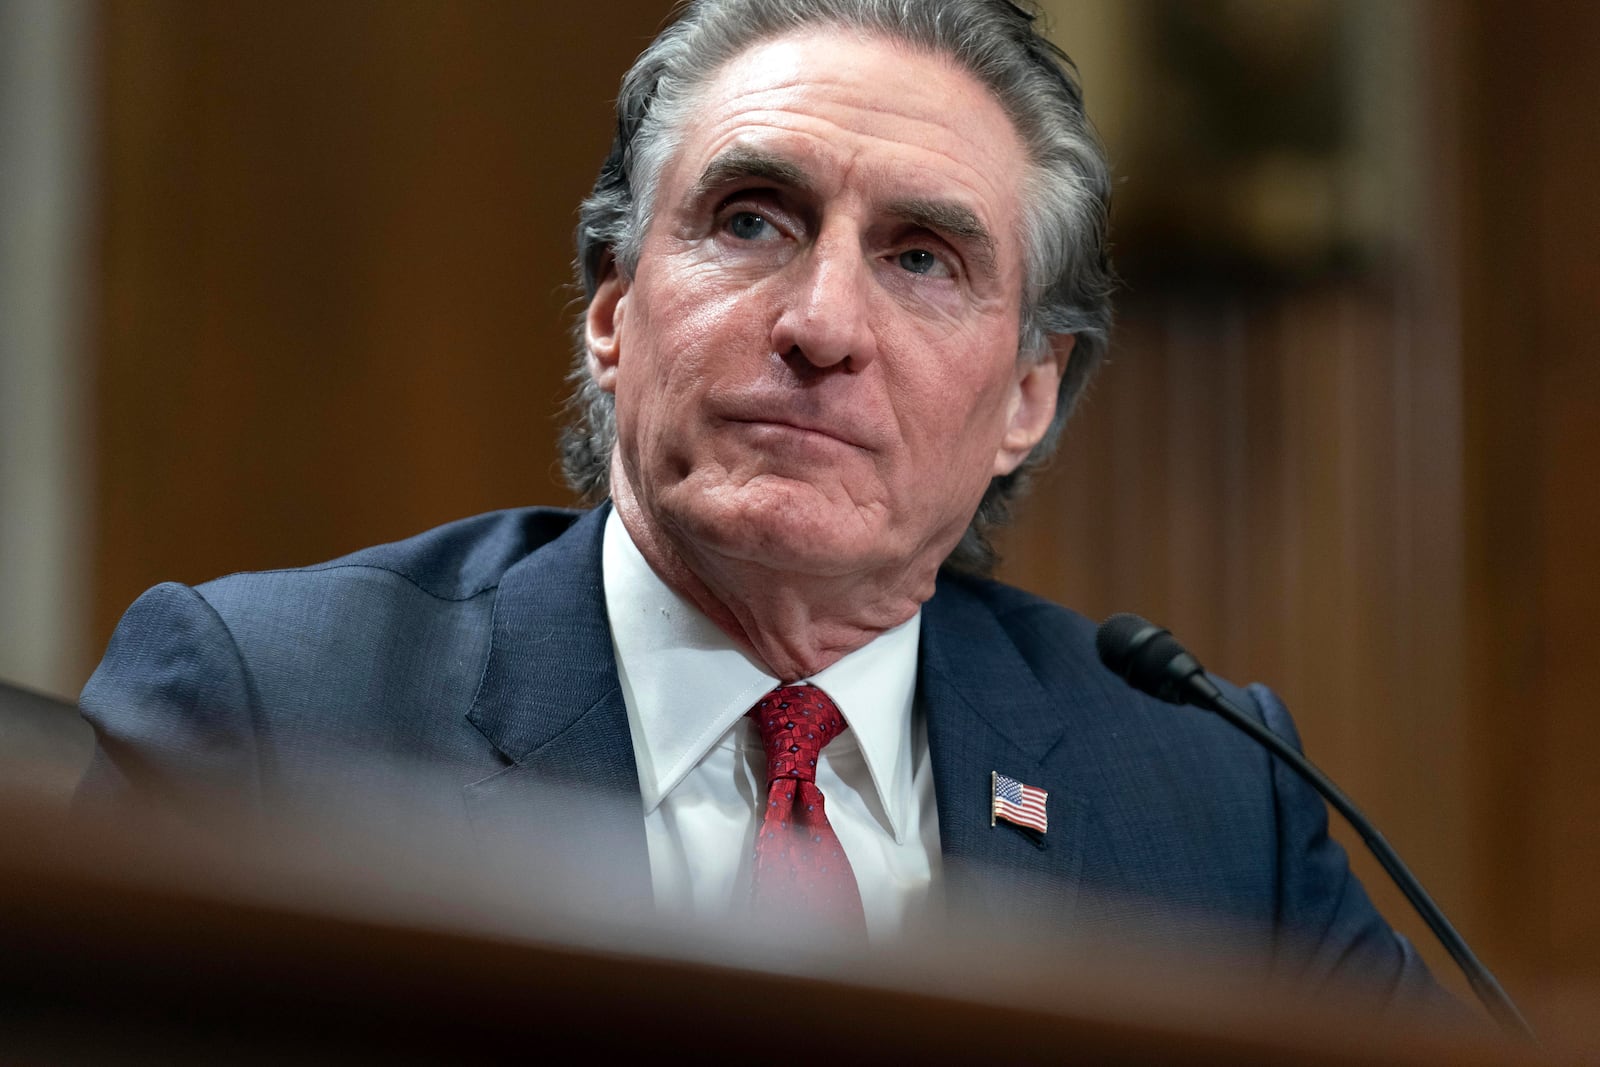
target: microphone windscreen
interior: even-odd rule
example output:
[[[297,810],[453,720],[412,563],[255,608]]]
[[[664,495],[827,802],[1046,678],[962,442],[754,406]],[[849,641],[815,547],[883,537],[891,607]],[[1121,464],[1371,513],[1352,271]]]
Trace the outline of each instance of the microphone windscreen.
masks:
[[[1163,631],[1152,623],[1138,615],[1130,613],[1118,613],[1107,618],[1097,630],[1095,643],[1097,652],[1103,664],[1119,676],[1129,680],[1137,651],[1150,639]]]
[[[1190,700],[1188,688],[1191,679],[1203,672],[1201,666],[1169,631],[1133,614],[1119,614],[1111,617],[1099,628],[1096,637],[1097,651],[1104,665],[1136,689],[1168,703],[1181,704]]]

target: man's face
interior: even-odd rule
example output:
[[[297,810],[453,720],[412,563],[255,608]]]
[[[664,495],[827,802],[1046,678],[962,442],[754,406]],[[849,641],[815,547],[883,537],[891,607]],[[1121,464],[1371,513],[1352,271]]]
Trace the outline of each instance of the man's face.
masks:
[[[991,477],[1015,469],[1043,432],[1053,412],[1058,362],[1019,366],[1017,344],[1024,281],[1020,218],[1026,152],[1008,117],[984,87],[946,59],[848,35],[819,32],[763,43],[735,59],[700,93],[661,181],[634,277],[607,276],[587,314],[592,372],[616,398],[618,445],[611,476],[620,507],[631,497],[655,535],[729,557],[812,574],[839,576],[902,566],[931,575],[962,535]]]

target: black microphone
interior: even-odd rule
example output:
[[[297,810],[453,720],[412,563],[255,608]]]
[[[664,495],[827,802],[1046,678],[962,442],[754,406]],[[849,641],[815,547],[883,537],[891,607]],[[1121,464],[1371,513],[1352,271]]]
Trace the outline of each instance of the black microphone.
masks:
[[[1097,630],[1096,649],[1104,665],[1136,689],[1170,704],[1193,704],[1216,713],[1266,747],[1307,781],[1353,826],[1464,973],[1480,1001],[1506,1032],[1536,1042],[1532,1029],[1490,971],[1478,959],[1384,837],[1336,785],[1289,744],[1232,702],[1206,674],[1202,666],[1168,631],[1134,614],[1118,614],[1107,619]]]

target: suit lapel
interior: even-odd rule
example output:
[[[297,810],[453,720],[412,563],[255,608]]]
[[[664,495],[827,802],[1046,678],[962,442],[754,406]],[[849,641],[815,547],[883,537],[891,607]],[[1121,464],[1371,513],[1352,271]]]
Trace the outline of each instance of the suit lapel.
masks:
[[[468,719],[511,765],[465,788],[465,800],[475,827],[492,843],[538,863],[541,886],[591,893],[615,890],[615,904],[636,904],[650,900],[648,857],[633,746],[615,665],[602,584],[601,543],[608,506],[583,515],[569,530],[508,569],[496,594],[490,654]]]
[[[601,575],[601,547],[607,506],[583,515],[570,529],[507,570],[496,596],[490,654],[468,719],[503,756],[508,766],[464,788],[465,800],[475,828],[505,856],[535,860],[542,889],[590,894],[607,889],[609,906],[636,906],[651,899],[648,856],[632,741],[615,666]],[[917,697],[927,720],[946,884],[957,902],[1000,916],[1064,921],[1071,916],[1080,879],[1092,768],[1075,768],[1056,748],[1079,709],[1073,696],[1047,692],[985,601],[958,582],[944,581],[924,608]],[[994,770],[1048,791],[1048,832],[1041,837],[1003,822],[990,826],[990,775]]]
[[[947,887],[957,906],[975,907],[995,918],[1062,923],[1071,918],[1083,861],[1083,828],[1088,814],[1086,795],[1080,784],[1060,772],[1060,761],[1046,758],[1061,742],[1070,714],[1059,697],[1047,693],[987,604],[957,582],[941,581],[937,595],[925,605],[920,653],[919,699],[926,715]],[[994,770],[1047,791],[1047,833],[1039,835],[1002,821],[991,827],[991,775]]]

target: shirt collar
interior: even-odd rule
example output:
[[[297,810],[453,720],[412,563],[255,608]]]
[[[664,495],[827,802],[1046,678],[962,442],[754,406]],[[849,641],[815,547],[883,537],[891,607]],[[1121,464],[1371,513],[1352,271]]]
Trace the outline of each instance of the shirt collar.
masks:
[[[653,811],[682,779],[764,694],[781,683],[686,599],[670,589],[648,565],[613,509],[607,518],[603,544],[602,576],[618,672],[632,734],[645,812]],[[910,805],[914,802],[911,727],[921,612],[806,680],[823,688],[840,709],[862,751],[876,793],[896,841],[903,843]]]

